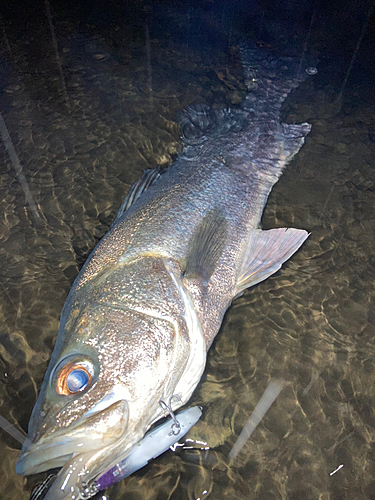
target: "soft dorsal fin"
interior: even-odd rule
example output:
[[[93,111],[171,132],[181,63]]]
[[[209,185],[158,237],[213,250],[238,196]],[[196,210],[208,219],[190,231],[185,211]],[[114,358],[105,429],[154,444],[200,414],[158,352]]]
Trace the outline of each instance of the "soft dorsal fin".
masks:
[[[184,277],[188,279],[191,278],[199,278],[207,282],[213,273],[224,250],[226,245],[228,229],[228,222],[222,213],[219,209],[213,209],[207,213],[203,220],[199,224],[190,241],[185,270]]]
[[[281,228],[264,231],[260,230],[254,230],[251,234],[246,253],[237,283],[237,293],[264,280],[281,268],[282,264],[290,258],[299,248],[309,235],[307,231],[298,229],[288,228]]]
[[[134,182],[131,186],[128,192],[124,201],[120,207],[111,225],[111,227],[117,223],[124,213],[141,195],[144,192],[152,185],[155,183],[162,174],[166,167],[158,167],[154,169],[149,169],[145,170],[142,176],[139,180]]]

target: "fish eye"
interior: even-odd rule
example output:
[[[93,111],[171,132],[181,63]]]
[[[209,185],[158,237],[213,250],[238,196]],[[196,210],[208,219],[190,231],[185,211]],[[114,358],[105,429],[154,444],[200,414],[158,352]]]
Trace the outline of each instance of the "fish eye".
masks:
[[[75,392],[79,392],[85,389],[90,380],[90,377],[86,370],[82,368],[78,368],[80,369],[75,369],[68,374],[66,382],[68,390],[73,393]]]
[[[87,389],[91,386],[95,378],[95,370],[93,362],[89,359],[84,359],[73,356],[63,359],[57,366],[52,375],[52,383],[56,392],[61,395],[67,396],[84,392]]]

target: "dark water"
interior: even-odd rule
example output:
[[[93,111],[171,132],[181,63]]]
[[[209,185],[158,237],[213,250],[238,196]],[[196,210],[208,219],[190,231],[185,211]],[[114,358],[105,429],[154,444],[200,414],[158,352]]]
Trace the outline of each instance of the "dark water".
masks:
[[[204,418],[190,431],[189,438],[205,442],[210,450],[184,449],[166,454],[107,492],[110,500],[177,499],[360,500],[375,498],[375,356],[374,256],[375,238],[375,186],[374,182],[375,124],[373,48],[375,20],[370,20],[341,103],[336,100],[370,6],[328,3],[314,11],[308,1],[295,5],[289,0],[275,15],[272,2],[256,5],[208,3],[121,4],[51,5],[66,92],[59,72],[44,4],[5,9],[0,28],[0,106],[39,212],[35,214],[26,203],[22,187],[4,148],[0,148],[0,414],[25,431],[57,335],[59,316],[68,291],[83,262],[109,226],[130,185],[147,168],[170,164],[181,146],[175,112],[190,103],[202,102],[219,107],[238,104],[245,94],[241,68],[234,45],[239,32],[246,27],[251,38],[263,40],[274,52],[302,55],[304,45],[321,59],[319,75],[305,82],[284,104],[283,119],[289,122],[309,121],[314,126],[302,149],[271,193],[263,218],[263,228],[295,226],[313,233],[300,251],[280,272],[235,301],[209,354],[206,372],[191,401],[203,406]],[[0,498],[6,500],[28,499],[33,486],[45,475],[25,480],[13,472],[20,447],[15,440],[1,431]],[[288,383],[233,465],[229,466],[226,457],[271,378]]]

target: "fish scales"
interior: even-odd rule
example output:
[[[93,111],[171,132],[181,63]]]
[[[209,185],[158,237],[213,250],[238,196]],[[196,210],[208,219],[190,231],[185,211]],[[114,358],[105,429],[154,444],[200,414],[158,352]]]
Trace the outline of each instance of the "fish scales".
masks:
[[[208,298],[202,320],[207,324],[211,315],[214,326],[207,335],[209,344],[212,336],[216,335],[215,326],[220,325],[223,312],[235,294],[236,280],[236,273],[240,264],[239,256],[242,251],[242,244],[250,230],[258,227],[263,208],[276,176],[259,171],[262,159],[249,165],[244,160],[240,163],[234,161],[238,156],[222,155],[216,152],[213,160],[211,150],[213,146],[205,144],[206,152],[193,161],[179,160],[166,172],[158,183],[150,188],[129,210],[126,215],[99,244],[87,265],[82,279],[77,282],[77,290],[88,281],[102,275],[103,269],[124,263],[143,254],[167,257],[180,262],[183,269],[190,240],[200,222],[210,210],[219,208],[229,224],[228,244],[220,262],[211,287],[216,293]],[[253,130],[244,133],[242,140],[251,143],[255,142]],[[222,268],[229,268],[233,270],[232,274],[222,273]],[[172,234],[173,238],[166,239],[166,235]]]
[[[282,228],[262,232],[259,226],[263,210],[270,192],[287,162],[297,153],[310,129],[310,124],[290,125],[279,123],[280,107],[287,94],[307,76],[299,62],[289,58],[276,59],[244,43],[240,49],[249,93],[241,107],[235,110],[214,110],[205,105],[190,106],[180,116],[184,149],[170,168],[146,171],[142,179],[133,185],[112,226],[93,251],[75,281],[63,309],[57,341],[29,426],[30,447],[25,446],[17,464],[17,473],[30,474],[56,467],[63,467],[45,499],[89,498],[95,491],[95,481],[132,452],[153,423],[166,414],[166,401],[173,411],[187,402],[199,381],[205,367],[206,353],[219,329],[225,312],[234,298],[246,289],[273,274],[300,246],[309,235],[305,230]]]

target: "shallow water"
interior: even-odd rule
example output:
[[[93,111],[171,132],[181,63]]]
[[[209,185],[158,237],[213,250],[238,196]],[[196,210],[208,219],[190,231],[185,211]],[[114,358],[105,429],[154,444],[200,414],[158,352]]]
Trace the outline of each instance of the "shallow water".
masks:
[[[355,70],[340,111],[334,103],[345,69],[335,73],[330,58],[321,62],[320,74],[297,89],[284,105],[283,118],[289,122],[309,121],[313,126],[304,146],[271,193],[263,218],[263,228],[290,226],[308,229],[312,234],[302,248],[281,271],[235,301],[226,316],[220,333],[209,354],[206,371],[191,401],[203,407],[203,416],[188,437],[207,443],[209,450],[185,449],[167,453],[107,492],[111,500],[201,499],[222,497],[226,499],[363,500],[375,497],[375,423],[373,405],[375,390],[375,319],[374,296],[375,190],[373,173],[375,108],[370,102],[371,89]],[[24,193],[3,147],[0,151],[0,315],[0,414],[25,431],[57,335],[59,316],[68,291],[83,262],[109,226],[130,184],[141,176],[143,169],[171,163],[180,146],[176,112],[190,103],[203,102],[219,107],[238,103],[244,92],[239,60],[228,48],[228,30],[213,15],[202,17],[200,23],[225,41],[219,46],[195,44],[189,21],[197,11],[191,11],[189,19],[174,10],[170,16],[188,35],[180,40],[160,29],[160,15],[150,21],[151,42],[148,62],[143,17],[126,26],[118,20],[103,26],[95,19],[79,22],[62,10],[54,19],[70,109],[66,103],[46,18],[4,23],[1,44],[1,112],[12,137],[29,186],[39,210],[40,219],[26,206]],[[25,480],[14,473],[19,447],[16,441],[1,431],[0,498],[5,500],[28,499],[33,486],[45,475]],[[283,379],[287,384],[234,463],[229,466],[226,457],[271,379]],[[321,56],[325,25],[319,24],[311,41]],[[302,28],[291,48],[296,50],[305,33]]]

